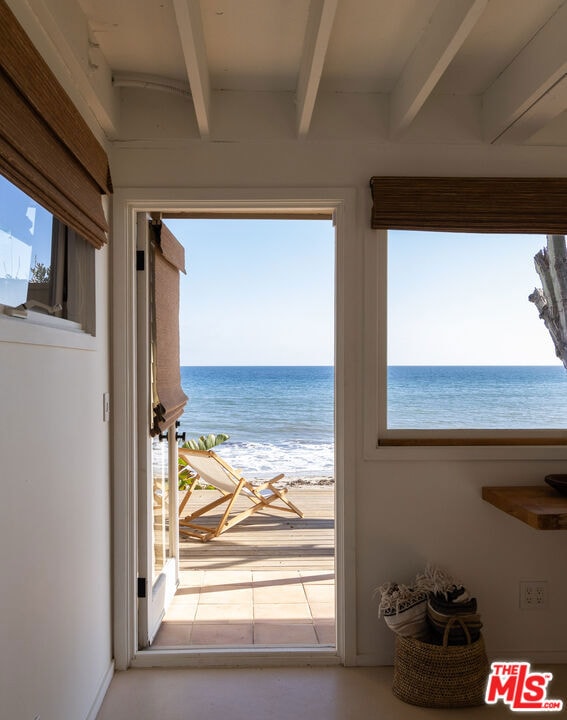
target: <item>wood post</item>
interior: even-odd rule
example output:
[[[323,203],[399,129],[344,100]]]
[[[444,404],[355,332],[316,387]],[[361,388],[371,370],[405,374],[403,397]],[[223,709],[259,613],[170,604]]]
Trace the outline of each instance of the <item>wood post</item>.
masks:
[[[547,235],[547,246],[535,255],[534,259],[535,267],[542,284],[542,289],[535,288],[528,299],[536,305],[540,317],[544,322],[554,344],[556,354],[562,361],[565,368],[567,368],[567,248],[565,235]]]

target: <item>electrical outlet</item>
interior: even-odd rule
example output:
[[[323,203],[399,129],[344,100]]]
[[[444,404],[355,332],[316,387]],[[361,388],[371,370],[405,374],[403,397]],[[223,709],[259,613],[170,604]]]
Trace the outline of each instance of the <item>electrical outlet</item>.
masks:
[[[529,610],[537,610],[545,609],[548,604],[548,581],[520,581],[520,591],[519,595],[520,601],[520,609]]]

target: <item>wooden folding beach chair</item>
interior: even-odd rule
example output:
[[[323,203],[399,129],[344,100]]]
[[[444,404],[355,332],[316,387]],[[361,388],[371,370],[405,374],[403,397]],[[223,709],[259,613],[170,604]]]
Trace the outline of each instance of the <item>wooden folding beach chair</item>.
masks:
[[[251,515],[262,510],[275,510],[294,513],[303,518],[303,514],[286,496],[287,490],[274,487],[274,483],[282,479],[285,475],[281,474],[259,485],[253,485],[227,463],[212,451],[193,450],[179,447],[179,455],[204,483],[212,486],[221,493],[220,497],[184,517],[181,515],[197,483],[193,482],[180,505],[179,533],[205,541],[211,540]],[[217,507],[221,508],[221,515],[216,525],[208,526],[194,521]],[[231,514],[234,504],[239,497],[245,497],[251,505],[244,510]]]

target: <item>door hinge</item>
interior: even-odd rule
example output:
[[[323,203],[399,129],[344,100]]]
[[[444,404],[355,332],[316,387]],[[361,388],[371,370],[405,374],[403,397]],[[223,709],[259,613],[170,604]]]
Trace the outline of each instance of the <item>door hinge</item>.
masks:
[[[146,578],[139,577],[137,581],[138,586],[137,589],[137,598],[146,598],[147,594],[147,582]]]
[[[145,251],[143,250],[137,250],[136,253],[136,270],[139,271],[144,271],[145,269]]]

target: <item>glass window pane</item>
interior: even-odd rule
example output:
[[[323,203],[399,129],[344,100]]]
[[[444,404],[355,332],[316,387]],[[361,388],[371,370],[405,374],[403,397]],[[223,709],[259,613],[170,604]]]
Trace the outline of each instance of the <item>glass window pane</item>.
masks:
[[[169,484],[168,461],[168,443],[164,441],[160,442],[158,438],[152,438],[153,508],[153,583],[165,566],[167,560],[171,555],[169,527]]]
[[[28,290],[26,283],[30,283],[30,289],[39,292],[45,290],[45,303],[49,300],[49,285],[52,274],[52,238],[53,216],[38,203],[0,175],[0,303],[13,306],[26,302]],[[18,281],[18,289],[14,288],[14,278]]]
[[[387,429],[546,429],[567,428],[567,373],[556,356],[553,343],[535,306],[527,297],[541,284],[534,265],[534,257],[547,243],[544,235],[515,235],[388,231],[388,350]]]

